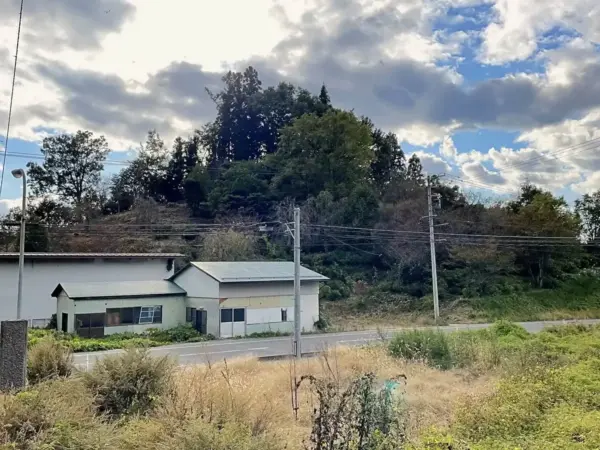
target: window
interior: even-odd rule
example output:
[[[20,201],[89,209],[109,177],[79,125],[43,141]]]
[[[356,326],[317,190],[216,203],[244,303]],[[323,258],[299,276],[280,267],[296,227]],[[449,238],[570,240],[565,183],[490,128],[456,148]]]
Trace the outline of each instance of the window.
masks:
[[[139,324],[158,324],[162,323],[162,306],[146,306],[142,307],[120,308],[111,308],[106,310],[106,326],[113,326]]]
[[[287,322],[287,309],[281,309],[281,321],[283,322]]]
[[[189,322],[193,322],[195,308],[186,307],[186,322],[191,323]]]
[[[89,328],[90,326],[90,314],[77,314],[76,317],[76,328]]]
[[[75,327],[78,335],[86,338],[103,337],[104,335],[104,325],[105,313],[96,313],[94,314],[79,314],[75,315]]]
[[[162,322],[162,306],[153,306],[154,310],[153,319],[152,323],[157,324],[161,324]]]
[[[135,323],[134,316],[134,309],[136,308],[121,308],[120,311],[120,323],[123,324],[133,324]],[[138,312],[138,316],[139,318],[139,314]]]
[[[234,315],[233,313],[234,318],[234,322],[245,322],[245,309],[241,308],[237,309],[234,309]]]
[[[238,308],[236,309],[221,309],[221,323],[241,322],[245,322],[245,308]]]
[[[117,326],[121,324],[121,322],[120,309],[111,308],[106,310],[106,325],[109,326]]]
[[[233,322],[232,311],[232,309],[221,309],[221,323],[229,323]]]

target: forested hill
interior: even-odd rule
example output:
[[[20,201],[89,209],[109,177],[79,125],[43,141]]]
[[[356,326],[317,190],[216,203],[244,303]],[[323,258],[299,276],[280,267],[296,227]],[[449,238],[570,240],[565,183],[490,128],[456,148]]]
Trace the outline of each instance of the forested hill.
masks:
[[[107,183],[101,174],[109,161],[109,143],[88,131],[48,137],[42,143],[43,160],[26,165],[33,200],[27,212],[28,221],[27,246],[29,251],[128,251],[179,250],[191,258],[206,259],[291,258],[291,242],[284,229],[295,204],[302,207],[302,242],[303,262],[333,278],[322,295],[334,301],[376,287],[379,292],[393,292],[421,298],[430,292],[431,278],[425,182],[420,160],[414,155],[407,160],[394,133],[379,129],[369,118],[335,108],[324,85],[318,94],[287,83],[263,87],[258,74],[251,66],[242,73],[230,72],[224,76],[221,92],[209,92],[217,110],[213,121],[171,143],[162,141],[159,130],[150,131],[136,158]],[[548,289],[596,264],[596,238],[600,229],[600,192],[582,197],[572,209],[563,200],[535,186],[524,184],[518,197],[501,202],[483,201],[433,175],[433,184],[440,291],[442,300],[517,291],[527,285]],[[12,210],[0,231],[2,250],[16,250],[18,230],[10,222],[19,219],[20,211]]]

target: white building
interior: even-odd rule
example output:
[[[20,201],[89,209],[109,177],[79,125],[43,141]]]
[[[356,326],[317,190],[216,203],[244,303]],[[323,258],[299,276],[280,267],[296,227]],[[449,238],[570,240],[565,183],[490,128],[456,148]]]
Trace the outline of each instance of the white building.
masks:
[[[114,333],[133,332],[139,333],[151,328],[172,328],[185,323],[185,291],[172,282],[165,280],[154,281],[79,283],[60,283],[52,293],[57,300],[57,328],[62,331],[71,333],[75,332],[84,337],[100,337]]]
[[[206,332],[222,338],[266,331],[292,331],[294,316],[294,262],[193,262],[171,277],[171,280],[187,292],[187,318],[199,328],[206,322]],[[305,268],[301,267],[301,326],[306,331],[313,330],[314,324],[319,318],[319,283],[329,278]]]
[[[25,257],[22,314],[22,319],[29,320],[31,326],[44,326],[56,311],[56,302],[50,295],[59,283],[78,282],[143,281],[159,280],[167,278],[174,273],[174,259],[183,256],[179,254],[91,253],[27,253]],[[16,319],[16,307],[18,287],[18,253],[0,253],[0,320]]]
[[[51,294],[57,298],[57,318],[59,329],[70,332],[76,332],[84,336],[98,336],[125,331],[139,332],[149,328],[171,328],[179,324],[190,323],[202,333],[224,338],[268,331],[292,332],[293,328],[294,312],[294,264],[290,262],[193,262],[165,281],[142,283],[61,283]],[[301,267],[301,325],[304,331],[314,330],[314,322],[319,321],[319,283],[328,279],[322,275]]]

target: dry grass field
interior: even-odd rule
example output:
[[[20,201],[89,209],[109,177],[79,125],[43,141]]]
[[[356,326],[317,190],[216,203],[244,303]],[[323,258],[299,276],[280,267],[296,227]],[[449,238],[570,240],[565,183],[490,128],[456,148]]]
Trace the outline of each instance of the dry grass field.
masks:
[[[210,365],[178,367],[168,359],[152,359],[145,350],[132,349],[121,355],[104,359],[89,372],[79,373],[73,370],[70,349],[49,337],[36,342],[30,350],[29,371],[30,386],[20,392],[0,394],[0,449],[55,450],[171,450],[321,450],[326,439],[330,450],[403,450],[600,449],[600,327],[565,326],[532,335],[515,325],[503,321],[486,330],[447,334],[424,330],[399,333],[389,342],[361,348],[332,348],[319,357],[286,361],[260,362],[248,359],[232,360]],[[394,409],[381,408],[381,389],[391,378],[402,382],[393,395]],[[303,381],[297,391],[297,411],[293,407],[294,381],[309,376],[313,379]],[[361,405],[348,415],[338,414],[340,404]],[[385,423],[377,420],[381,411],[391,419]],[[325,432],[315,441],[315,428]],[[363,443],[364,429],[372,438]],[[373,427],[364,427],[363,419],[369,419]]]

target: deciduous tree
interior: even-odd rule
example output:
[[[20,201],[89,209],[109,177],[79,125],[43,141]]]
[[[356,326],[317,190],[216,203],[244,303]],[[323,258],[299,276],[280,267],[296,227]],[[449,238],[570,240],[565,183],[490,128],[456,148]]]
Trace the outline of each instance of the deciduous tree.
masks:
[[[87,196],[93,195],[100,180],[105,161],[109,151],[107,143],[103,136],[95,137],[91,131],[79,131],[73,135],[65,134],[44,138],[41,149],[45,161],[41,164],[31,162],[27,164],[29,181],[34,195],[39,196],[53,194],[62,202],[76,207],[80,205]]]

